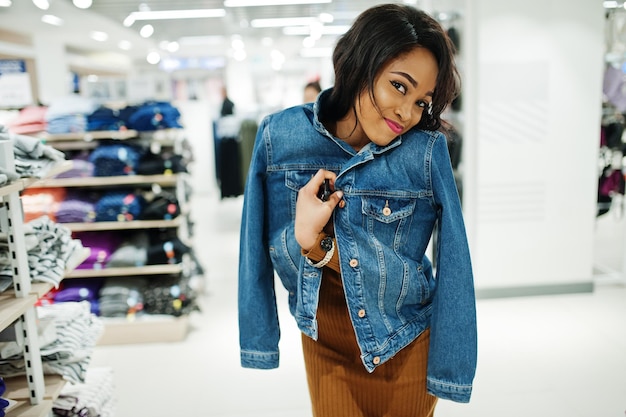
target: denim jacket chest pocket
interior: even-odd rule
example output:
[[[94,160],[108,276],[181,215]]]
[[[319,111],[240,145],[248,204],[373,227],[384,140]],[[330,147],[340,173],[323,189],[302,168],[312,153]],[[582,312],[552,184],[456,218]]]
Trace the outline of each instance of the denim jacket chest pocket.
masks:
[[[420,206],[418,197],[399,197],[395,195],[362,197],[361,210],[370,247],[374,250],[380,279],[377,291],[380,303],[385,306],[387,327],[390,329],[397,325],[393,320],[399,320],[403,323],[415,318],[420,307],[430,299],[434,286],[430,262],[425,258],[418,259],[414,256],[417,238],[416,233],[421,235],[416,217]]]

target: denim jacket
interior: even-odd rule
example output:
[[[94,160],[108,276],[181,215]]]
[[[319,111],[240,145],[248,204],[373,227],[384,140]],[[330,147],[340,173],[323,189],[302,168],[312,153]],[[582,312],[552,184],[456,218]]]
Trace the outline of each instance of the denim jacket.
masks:
[[[335,188],[343,191],[345,206],[336,208],[333,214],[336,241],[347,304],[365,368],[371,373],[419,336],[427,328],[431,328],[427,375],[427,389],[432,395],[459,402],[469,402],[476,365],[477,347],[475,302],[472,270],[464,223],[445,138],[441,133],[414,129],[382,147],[370,142],[358,152],[328,132],[318,119],[318,106],[322,105],[328,90],[319,96],[317,103],[297,106],[266,117],[259,126],[245,189],[240,240],[239,283],[239,315],[241,362],[244,367],[267,369],[278,367],[280,334],[274,287],[274,271],[288,292],[290,310],[302,332],[313,339],[317,338],[316,310],[323,269],[317,269],[305,261],[294,235],[294,224],[297,193],[321,167],[337,174]],[[425,255],[436,221],[439,225],[436,273]]]

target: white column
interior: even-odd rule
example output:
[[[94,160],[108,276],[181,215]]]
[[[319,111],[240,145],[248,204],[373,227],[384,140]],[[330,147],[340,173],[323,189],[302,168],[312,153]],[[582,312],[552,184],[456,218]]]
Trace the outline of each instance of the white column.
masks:
[[[597,163],[601,109],[604,15],[602,3],[594,1],[574,2],[567,0],[508,2],[497,0],[472,0],[467,2],[465,19],[466,37],[466,95],[464,102],[467,125],[464,145],[471,149],[463,156],[468,167],[464,178],[465,206],[472,248],[478,294],[484,296],[500,296],[589,291],[593,289],[593,233],[596,207]]]

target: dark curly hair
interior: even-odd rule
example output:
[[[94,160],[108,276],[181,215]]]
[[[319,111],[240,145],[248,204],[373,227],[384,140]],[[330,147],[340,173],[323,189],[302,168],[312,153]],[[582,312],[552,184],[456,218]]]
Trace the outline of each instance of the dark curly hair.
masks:
[[[335,81],[328,105],[320,116],[323,121],[336,121],[342,118],[350,111],[356,112],[355,103],[361,92],[368,90],[371,96],[376,77],[381,69],[391,60],[420,47],[425,48],[433,54],[438,64],[438,74],[434,93],[432,114],[424,113],[416,128],[436,131],[442,127],[441,113],[460,92],[460,79],[454,59],[455,47],[440,24],[428,14],[411,6],[396,4],[385,4],[372,7],[359,15],[351,27],[338,41],[333,54]]]

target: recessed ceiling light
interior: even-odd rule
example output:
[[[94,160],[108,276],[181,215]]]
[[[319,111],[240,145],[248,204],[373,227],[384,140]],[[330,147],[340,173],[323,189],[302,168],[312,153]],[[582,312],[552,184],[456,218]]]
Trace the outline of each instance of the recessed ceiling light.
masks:
[[[41,17],[41,21],[48,24],[56,26],[62,26],[64,22],[63,19],[60,18],[56,16],[47,14]]]
[[[140,30],[140,35],[145,38],[149,38],[154,32],[154,28],[152,25],[148,24],[146,25],[144,25]]]
[[[75,6],[82,9],[88,9],[92,4],[92,0],[73,0],[73,2],[74,6]]]
[[[12,1],[10,0],[0,0],[0,7],[10,7],[12,5]]]
[[[90,33],[90,37],[95,40],[101,42],[103,42],[107,40],[108,38],[108,34],[104,32],[100,31],[91,31]]]
[[[166,40],[159,42],[159,48],[162,50],[167,51],[171,53],[173,53],[179,50],[180,49],[180,45],[177,41],[171,42]]]
[[[132,47],[132,43],[129,41],[127,40],[123,40],[118,43],[118,47],[123,50],[130,50]]]
[[[151,64],[157,64],[161,59],[160,54],[157,52],[153,51],[148,54],[146,58],[147,62]]]
[[[50,6],[49,1],[47,0],[33,0],[33,4],[37,7],[43,10],[48,10]]]

